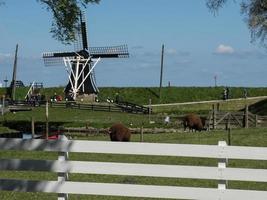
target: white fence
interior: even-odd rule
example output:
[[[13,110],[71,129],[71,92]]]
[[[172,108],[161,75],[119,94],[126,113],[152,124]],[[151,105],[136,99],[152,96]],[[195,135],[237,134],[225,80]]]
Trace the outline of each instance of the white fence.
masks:
[[[142,197],[179,199],[224,200],[267,200],[267,191],[227,189],[226,185],[226,181],[242,181],[267,182],[267,169],[231,168],[226,167],[226,159],[267,160],[267,148],[228,146],[223,142],[219,142],[219,145],[197,145],[175,144],[135,143],[107,142],[93,141],[84,141],[60,140],[56,141],[36,140],[6,139],[0,139],[0,150],[50,151],[57,152],[61,152],[58,160],[54,161],[48,160],[29,160],[7,159],[0,160],[0,170],[16,170],[43,171],[58,172],[59,176],[57,181],[4,180],[0,178],[0,190],[27,192],[35,192],[58,193],[60,199],[67,199],[69,194],[81,194],[98,195],[117,196]],[[117,154],[144,155],[189,157],[204,158],[218,158],[218,167],[191,166],[150,164],[141,164],[98,162],[72,161],[67,160],[68,155],[67,152],[75,152]],[[68,173],[100,174],[138,176],[201,179],[218,180],[218,188],[208,188],[186,187],[145,185],[104,183],[74,182],[68,181]]]

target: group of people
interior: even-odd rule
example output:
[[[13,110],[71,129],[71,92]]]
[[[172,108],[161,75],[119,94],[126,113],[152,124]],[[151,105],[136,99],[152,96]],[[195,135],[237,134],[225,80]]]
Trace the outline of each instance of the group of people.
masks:
[[[228,100],[230,97],[230,91],[229,87],[225,87],[227,88],[224,88],[223,93],[223,100]]]
[[[223,91],[223,100],[227,100],[231,98],[230,91],[229,87],[225,87]],[[248,92],[246,88],[244,88],[243,91],[243,97],[246,98],[248,97]]]
[[[35,95],[28,95],[26,96],[26,100],[30,106],[35,106],[33,107],[37,106],[40,106],[41,102],[42,100],[43,102],[44,96],[39,93]]]

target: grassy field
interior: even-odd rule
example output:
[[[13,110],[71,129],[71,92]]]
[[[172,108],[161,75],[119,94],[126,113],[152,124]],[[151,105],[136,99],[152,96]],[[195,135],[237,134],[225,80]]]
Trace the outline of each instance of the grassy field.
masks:
[[[125,113],[91,111],[74,109],[56,108],[49,108],[49,124],[53,127],[79,127],[83,128],[87,126],[95,128],[106,128],[119,121],[129,127],[138,128],[142,126],[145,128],[178,128],[182,125],[176,120],[187,113],[198,113],[206,116],[212,108],[212,104],[196,104],[194,105],[186,105],[162,107],[154,107],[153,110],[154,114],[150,115],[150,120],[155,121],[154,125],[149,123],[149,116],[145,115]],[[27,132],[31,130],[31,121],[33,117],[37,127],[44,126],[46,121],[45,114],[45,107],[35,107],[32,111],[11,113],[6,113],[5,116],[0,116],[0,133],[4,133],[17,131],[25,131]],[[235,111],[244,108],[245,104],[255,103],[255,100],[250,101],[243,100],[235,102],[220,102],[220,110]],[[164,124],[164,118],[167,114],[171,117],[171,123],[167,125]]]
[[[183,165],[212,166],[217,166],[217,159],[199,159],[179,157],[147,156],[137,156],[115,155],[100,154],[70,153],[70,160],[98,161],[115,162],[144,163],[158,164]],[[70,181],[85,181],[96,182],[115,183],[143,184],[164,185],[184,186],[207,187],[217,187],[217,181],[184,179],[166,178],[132,177],[134,176],[120,176],[80,174],[70,174]],[[216,132],[188,133],[181,133],[151,134],[145,134],[144,138],[145,142],[170,143],[199,144],[216,144],[221,140],[227,141],[227,133],[223,131],[214,131]],[[246,129],[233,130],[231,136],[231,141],[232,145],[252,146],[258,146],[267,147],[267,128],[260,128],[244,130]],[[0,178],[8,178],[38,180],[56,180],[57,178],[56,173],[30,172],[32,173],[20,172],[0,172]],[[55,153],[33,152],[17,152],[7,151],[5,152],[0,152],[0,158],[39,159],[47,159],[52,160],[57,159],[57,155]],[[55,199],[57,195],[53,194],[27,193],[5,192],[0,192],[0,199]],[[260,161],[229,160],[228,167],[260,168],[267,169],[267,162]],[[235,188],[261,190],[267,190],[267,183],[253,183],[232,181],[228,183],[229,188]],[[71,195],[69,199],[137,199],[135,198],[124,198],[99,196],[77,195]],[[94,135],[87,137],[78,138],[76,139],[97,140],[109,140],[108,135]],[[139,142],[139,135],[133,135],[132,141]]]
[[[49,108],[49,122],[51,126],[78,127],[82,127],[89,126],[97,128],[106,128],[116,122],[121,122],[128,126],[140,128],[141,126],[148,127],[154,127],[177,128],[177,124],[173,123],[167,126],[163,124],[163,119],[167,114],[171,115],[171,119],[176,116],[191,112],[196,112],[202,114],[207,114],[211,108],[213,104],[198,104],[191,105],[160,107],[153,108],[154,114],[150,117],[157,122],[151,125],[147,115],[142,115],[123,113],[95,112],[91,111],[57,108]],[[217,166],[217,160],[213,159],[199,159],[175,157],[147,156],[129,156],[97,154],[80,154],[70,153],[70,160],[81,160],[119,162],[172,164],[213,166]],[[139,184],[152,184],[182,186],[211,187],[217,187],[217,181],[183,179],[155,178],[124,176],[115,176],[70,174],[70,180],[75,181],[109,182]],[[200,144],[216,144],[221,140],[228,140],[226,131],[213,131],[215,132],[185,133],[144,134],[144,142],[171,143]],[[191,87],[172,87],[168,88],[163,88],[161,103],[171,103],[195,101],[220,99],[223,88],[221,87],[214,88],[210,87],[205,88]],[[45,119],[45,111],[44,107],[37,107],[32,111],[27,112],[7,113],[4,117],[0,115],[0,133],[16,131],[17,130],[30,130],[32,117],[39,124],[44,125]],[[114,98],[117,92],[123,100],[133,102],[140,104],[148,104],[148,99],[152,99],[153,104],[159,103],[158,95],[158,88],[100,88],[99,98],[104,101],[107,97]],[[267,128],[259,128],[255,129],[240,129],[232,130],[231,135],[231,141],[232,145],[267,147]],[[33,173],[19,172],[4,172],[0,171],[0,178],[9,178],[37,180],[57,180],[56,173],[49,173],[37,172]],[[45,159],[52,160],[57,159],[57,154],[53,153],[35,152],[17,152],[7,151],[5,152],[0,152],[0,158],[41,159]],[[0,199],[42,199],[57,199],[55,194],[0,192]],[[257,161],[230,160],[229,167],[247,167],[267,169],[267,162]],[[240,100],[242,101],[227,101],[221,102],[220,106],[221,110],[239,110],[243,108],[245,104],[255,104],[257,101]],[[253,183],[230,181],[229,188],[237,188],[263,190],[267,190],[267,183]],[[71,199],[123,199],[137,199],[135,198],[103,197],[99,196],[71,195]],[[109,140],[107,135],[99,135],[81,136],[76,136],[75,139],[88,140]],[[249,96],[260,96],[267,95],[267,88],[249,88]],[[51,88],[44,89],[43,93],[48,97],[53,95],[54,93],[63,94],[63,88]],[[242,92],[243,88],[231,88],[231,93],[233,98],[237,98],[242,97]],[[26,93],[27,89],[18,89],[18,99],[22,99]],[[136,134],[132,136],[132,141],[137,142],[140,140],[140,136]],[[6,92],[2,89],[0,89],[0,95]]]

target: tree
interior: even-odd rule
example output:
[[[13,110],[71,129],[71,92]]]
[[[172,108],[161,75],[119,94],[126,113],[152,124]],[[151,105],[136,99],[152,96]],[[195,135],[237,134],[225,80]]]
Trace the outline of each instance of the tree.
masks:
[[[245,16],[245,20],[251,32],[251,38],[254,43],[258,39],[262,45],[266,47],[267,47],[267,0],[240,0],[241,13]],[[213,12],[216,13],[221,8],[229,1],[227,0],[206,0],[206,4],[209,9]]]
[[[80,8],[81,6],[85,8],[90,3],[98,3],[101,1],[99,0],[36,0],[41,3],[45,5],[47,10],[53,13],[53,18],[51,32],[52,33],[54,38],[66,44],[70,43],[70,42],[75,40],[75,31],[78,29],[77,24],[81,10]]]
[[[79,16],[81,11],[81,7],[87,8],[86,7],[87,5],[91,3],[96,3],[96,4],[100,2],[100,0],[36,0],[36,1],[45,6],[46,9],[50,12],[52,12],[53,18],[51,30],[50,32],[51,32],[54,38],[62,42],[63,43],[68,44],[73,41],[75,40],[75,31],[78,29],[77,24],[78,19],[79,21]],[[4,0],[0,0],[0,5],[3,5],[5,1]]]

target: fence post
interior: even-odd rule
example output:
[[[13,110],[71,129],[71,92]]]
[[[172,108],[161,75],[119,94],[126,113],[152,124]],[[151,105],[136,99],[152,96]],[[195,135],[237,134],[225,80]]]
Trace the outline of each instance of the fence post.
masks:
[[[143,128],[143,124],[144,126],[143,121],[141,126],[140,133],[140,142],[144,142]]]
[[[217,111],[220,111],[220,103],[217,103],[216,108]]]
[[[228,145],[231,146],[231,130],[229,126],[228,131]]]
[[[58,175],[58,181],[59,183],[63,183],[68,180],[68,173],[64,172],[59,172]],[[58,160],[59,162],[63,162],[67,161],[69,156],[68,153],[69,152],[59,152],[58,155]],[[68,194],[60,193],[58,195],[58,200],[68,200]],[[65,141],[68,140],[66,136],[62,135],[59,135],[59,140]]]
[[[249,124],[248,126],[248,105],[246,105],[245,108],[244,116],[245,118],[244,124],[245,122],[244,127],[247,128],[248,128]]]
[[[48,139],[49,135],[49,115],[48,104],[48,100],[46,103],[46,133],[45,138]]]
[[[220,149],[219,156],[220,158],[218,162],[218,169],[220,173],[220,178],[222,178],[224,168],[225,169],[227,165],[227,158],[225,158],[225,148],[227,145],[228,144],[224,141],[219,141],[218,143],[218,147],[219,146],[221,150]],[[219,179],[218,182],[218,189],[221,190],[225,190],[227,187],[227,180],[221,179]]]
[[[31,127],[32,137],[34,140],[35,136],[35,126],[34,117],[32,117],[31,120]]]
[[[5,109],[4,111],[5,107],[5,96],[3,94],[2,103],[2,116],[4,116],[4,115]]]
[[[212,105],[213,111],[212,115],[213,113],[213,130],[217,129],[216,128],[216,111],[215,104]]]
[[[149,119],[149,124],[151,120],[151,105],[152,101],[153,100],[149,99],[149,111],[148,115]]]
[[[226,129],[224,130],[229,130],[230,128],[231,121],[230,123],[230,121],[231,113],[228,113],[226,125]]]
[[[255,114],[255,125],[256,129],[258,125],[258,116],[259,115]]]

